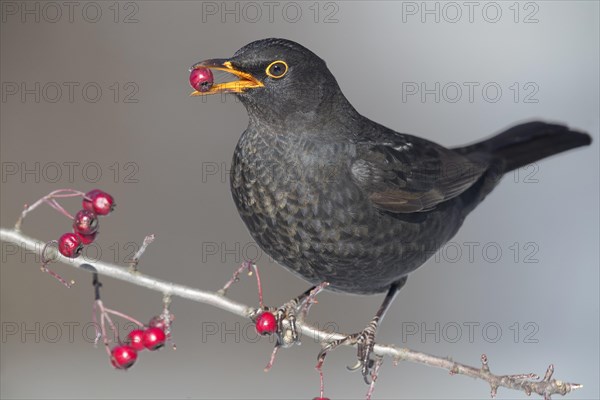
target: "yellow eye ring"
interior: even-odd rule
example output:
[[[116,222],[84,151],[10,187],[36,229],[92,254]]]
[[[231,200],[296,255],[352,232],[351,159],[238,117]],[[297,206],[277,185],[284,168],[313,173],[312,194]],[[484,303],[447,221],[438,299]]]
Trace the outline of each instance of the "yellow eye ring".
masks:
[[[278,60],[273,62],[267,67],[265,71],[268,76],[272,78],[277,79],[281,78],[286,74],[288,70],[288,66],[287,63],[281,60]]]

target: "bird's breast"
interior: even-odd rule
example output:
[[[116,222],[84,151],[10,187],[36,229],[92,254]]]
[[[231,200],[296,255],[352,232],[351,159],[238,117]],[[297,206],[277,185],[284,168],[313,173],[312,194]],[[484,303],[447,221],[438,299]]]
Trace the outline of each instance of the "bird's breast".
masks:
[[[329,218],[342,218],[352,212],[347,206],[359,202],[361,195],[360,190],[350,182],[350,171],[348,154],[351,144],[329,144],[325,145],[303,138],[274,135],[270,137],[246,131],[240,140],[234,154],[231,172],[231,187],[234,198],[240,212],[263,220],[260,228],[265,229],[268,225],[283,224],[287,225],[291,234],[296,232],[301,222],[305,229],[312,227],[319,231],[323,222]],[[341,205],[345,206],[346,210],[338,209]]]

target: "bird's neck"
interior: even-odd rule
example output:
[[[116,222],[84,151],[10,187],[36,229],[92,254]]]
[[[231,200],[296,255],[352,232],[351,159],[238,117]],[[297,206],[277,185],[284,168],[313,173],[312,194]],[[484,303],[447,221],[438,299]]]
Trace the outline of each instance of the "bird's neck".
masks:
[[[257,106],[253,104],[245,104],[249,117],[249,129],[253,131],[260,131],[267,135],[295,135],[300,134],[313,136],[317,139],[325,135],[331,139],[337,135],[345,136],[351,132],[351,127],[356,128],[357,122],[363,118],[354,108],[339,89],[319,102],[318,106],[311,109],[303,109],[291,107],[284,110],[286,111]]]

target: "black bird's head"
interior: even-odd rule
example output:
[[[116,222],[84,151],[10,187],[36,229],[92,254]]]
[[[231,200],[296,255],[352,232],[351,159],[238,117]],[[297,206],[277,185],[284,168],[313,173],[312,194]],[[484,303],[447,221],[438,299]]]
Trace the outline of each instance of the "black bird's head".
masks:
[[[320,112],[329,112],[323,104],[331,99],[343,96],[335,79],[322,59],[306,48],[290,40],[272,38],[255,41],[239,49],[230,59],[211,59],[193,64],[192,69],[204,68],[225,71],[235,76],[237,80],[215,84],[207,91],[195,91],[190,95],[197,96],[221,93],[234,93],[244,104],[251,118],[257,118],[264,122],[281,120],[294,116],[305,118]]]

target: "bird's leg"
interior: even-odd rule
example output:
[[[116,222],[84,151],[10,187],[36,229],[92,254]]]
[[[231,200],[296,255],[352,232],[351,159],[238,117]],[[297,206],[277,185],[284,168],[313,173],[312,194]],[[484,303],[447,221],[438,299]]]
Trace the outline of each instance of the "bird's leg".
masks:
[[[405,277],[399,281],[391,285],[384,299],[375,316],[363,331],[345,337],[331,342],[323,347],[318,356],[318,363],[322,363],[329,352],[341,345],[346,343],[357,346],[357,355],[358,359],[357,364],[347,369],[354,371],[360,368],[365,381],[369,385],[371,382],[372,377],[371,370],[376,362],[372,357],[373,350],[375,343],[375,336],[380,322],[383,318],[387,310],[393,301],[398,291],[405,283],[407,278]]]
[[[311,305],[317,303],[315,299],[316,295],[329,285],[326,281],[320,284],[312,287],[299,296],[286,303],[276,311],[278,345],[284,347],[289,347],[296,343],[299,343],[298,336],[298,332],[296,324],[298,313],[301,320],[305,318]],[[284,328],[283,321],[288,320],[288,329]]]

